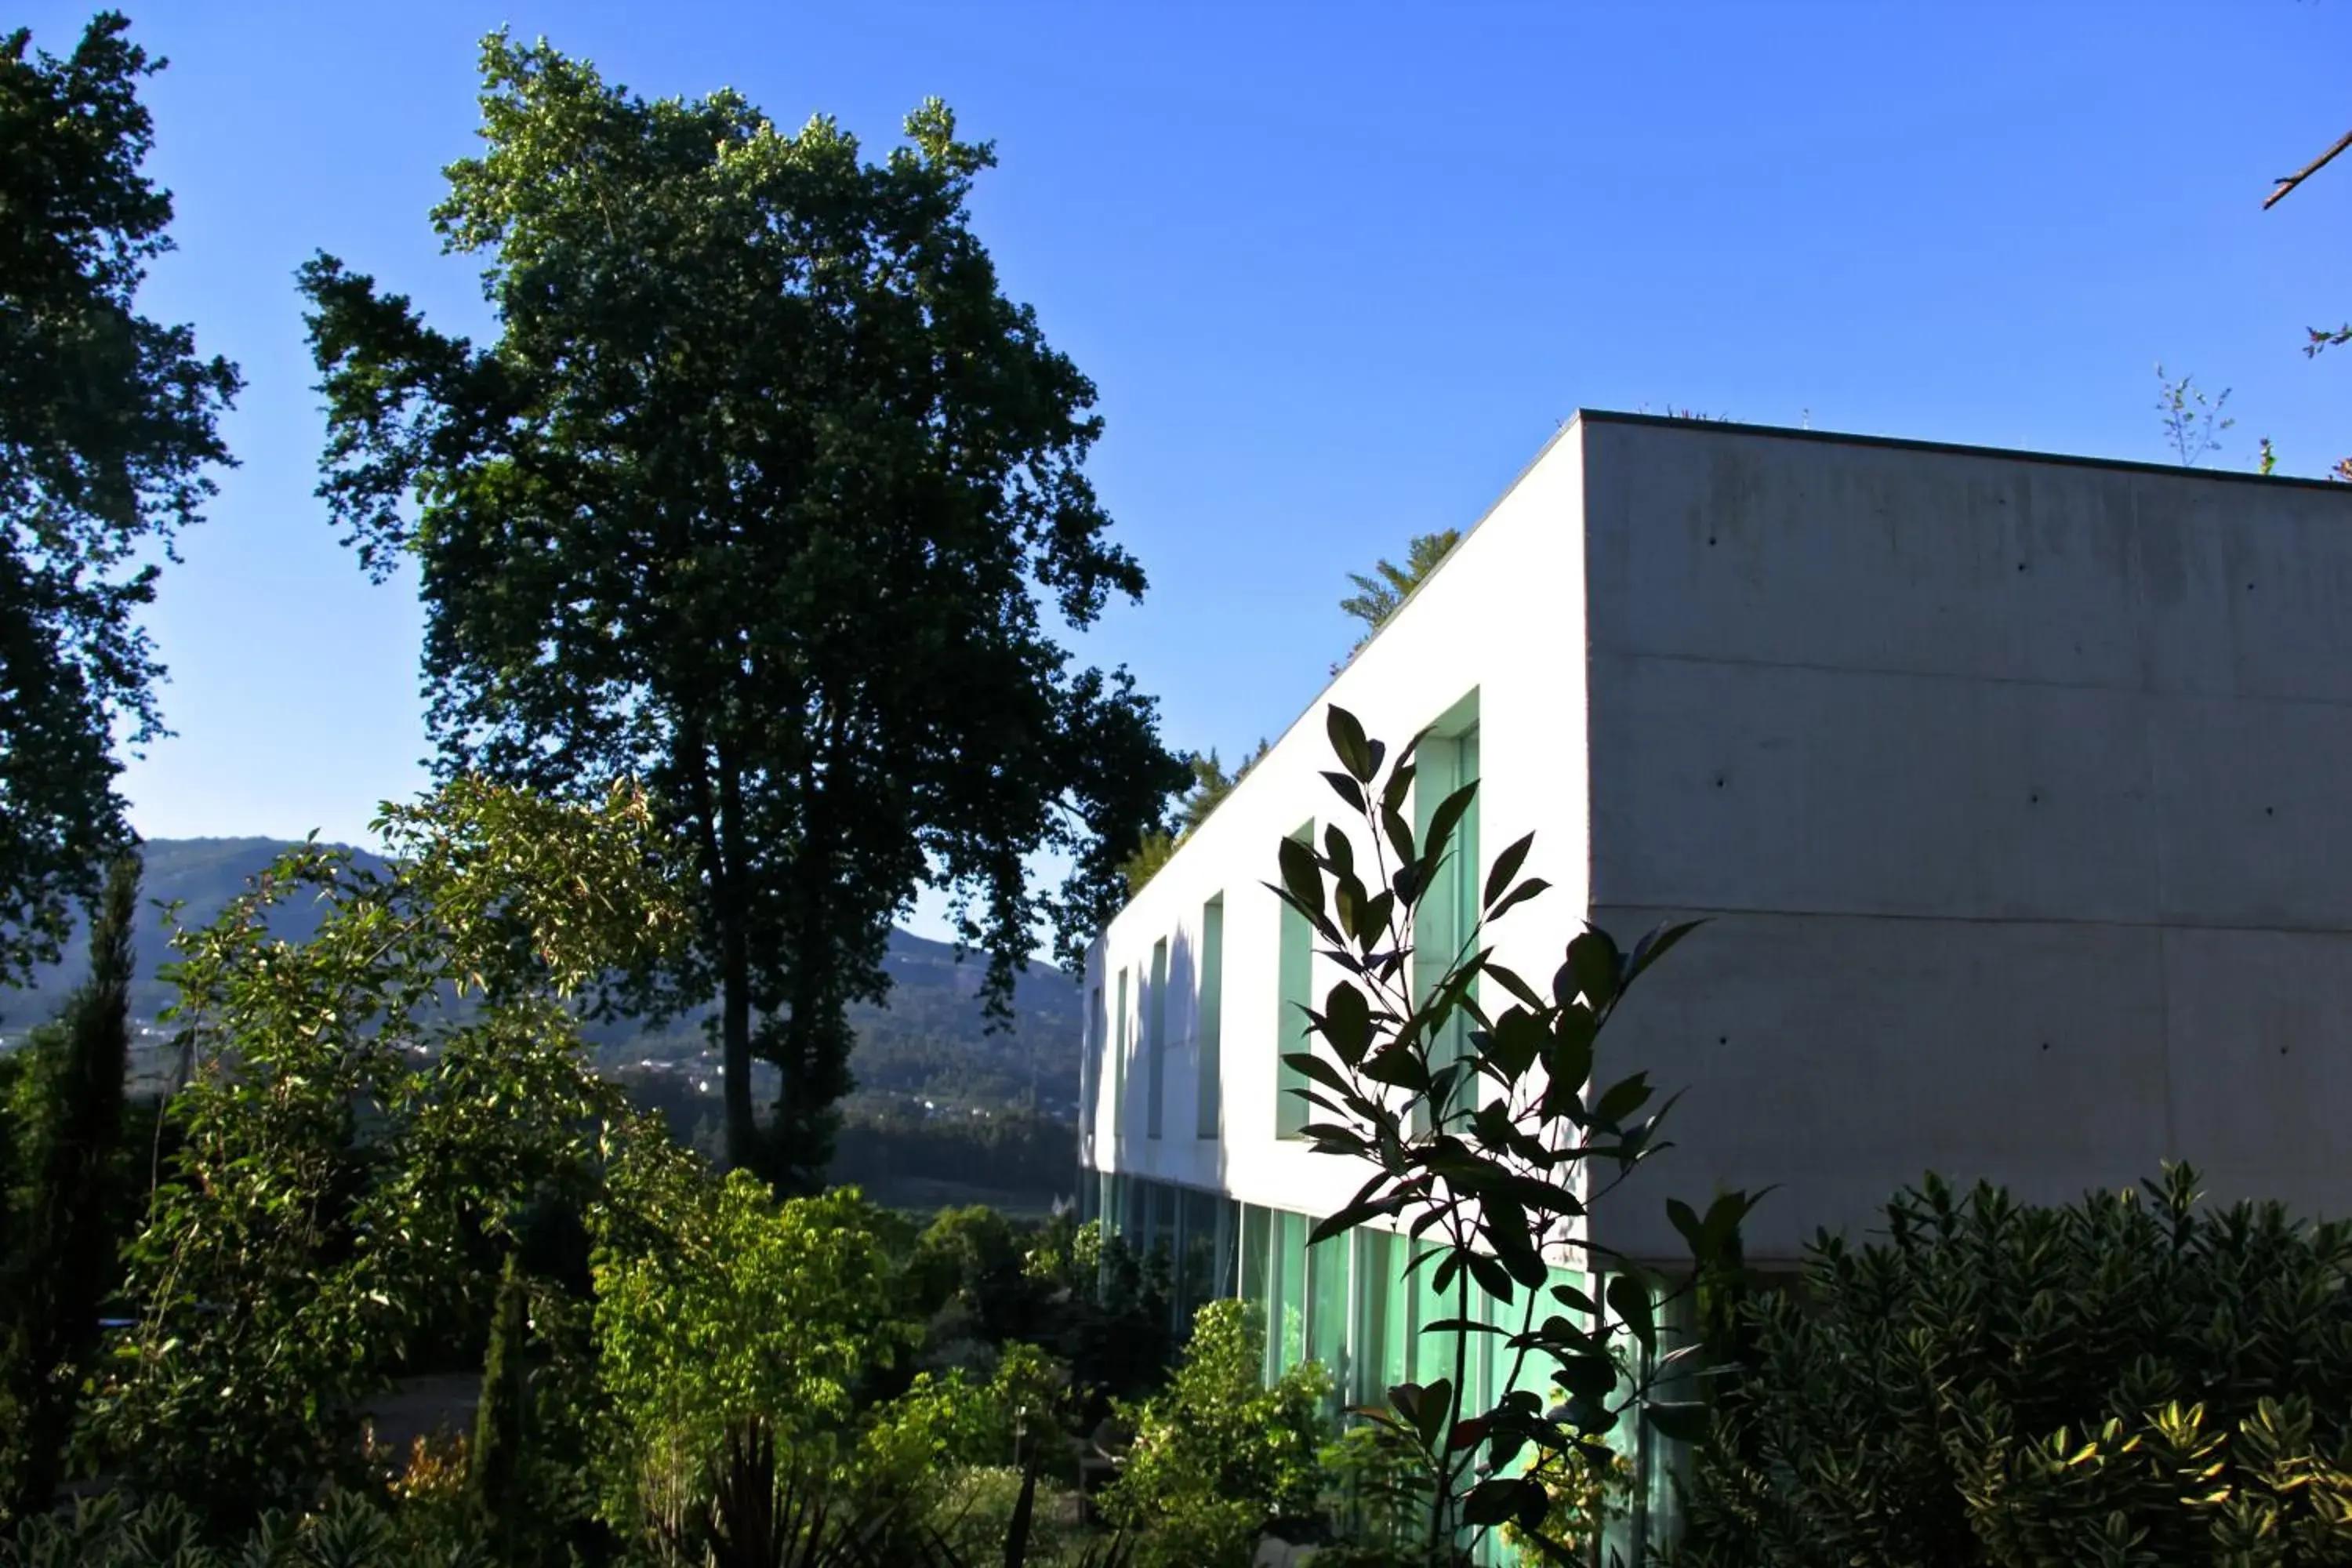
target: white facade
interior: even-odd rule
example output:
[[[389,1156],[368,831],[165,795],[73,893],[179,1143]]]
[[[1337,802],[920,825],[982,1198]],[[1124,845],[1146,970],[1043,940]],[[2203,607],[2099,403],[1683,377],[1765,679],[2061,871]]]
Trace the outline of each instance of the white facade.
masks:
[[[1866,1229],[1889,1194],[1930,1170],[2053,1203],[2193,1160],[2216,1197],[2276,1196],[2302,1212],[2352,1215],[2352,1173],[2334,1145],[2352,1098],[2352,492],[2337,486],[1591,413],[1570,424],[1412,598],[1111,925],[1089,954],[1082,1153],[1088,1167],[1307,1215],[1337,1209],[1369,1173],[1276,1134],[1280,904],[1269,891],[1279,838],[1335,814],[1322,711],[1336,701],[1394,745],[1434,721],[1474,726],[1485,851],[1536,833],[1529,870],[1554,886],[1493,932],[1498,959],[1541,981],[1588,918],[1625,942],[1671,918],[1712,921],[1653,973],[1602,1043],[1603,1079],[1645,1066],[1663,1089],[1685,1089],[1664,1153],[1596,1219],[1597,1238],[1664,1262],[1680,1255],[1663,1202],[1778,1184],[1748,1226],[1751,1259],[1790,1262],[1817,1228]]]

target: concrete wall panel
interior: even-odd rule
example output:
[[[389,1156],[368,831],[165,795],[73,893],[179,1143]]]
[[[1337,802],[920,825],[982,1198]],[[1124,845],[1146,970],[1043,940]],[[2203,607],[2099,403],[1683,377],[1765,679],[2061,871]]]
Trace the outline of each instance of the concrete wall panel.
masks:
[[[2152,1173],[2168,1147],[2162,935],[2146,927],[1731,914],[1696,931],[1645,977],[1603,1040],[1603,1081],[1642,1068],[1664,1089],[1685,1090],[1667,1122],[1673,1147],[1631,1181],[1593,1233],[1639,1256],[1672,1260],[1686,1253],[1663,1215],[1668,1195],[1703,1204],[1719,1186],[1754,1191],[1777,1184],[1744,1237],[1751,1258],[1791,1260],[1820,1226],[1867,1228],[1887,1197],[1932,1170],[1955,1181],[2000,1180],[2026,1200],[2053,1203]],[[1594,915],[1622,943],[1685,911],[1611,907]]]
[[[1761,434],[1588,420],[1592,640],[1596,650],[2070,684],[2137,686],[2141,664],[2128,563],[2132,551],[2133,479],[2128,474],[1989,458],[1785,439]]]
[[[2333,933],[2184,929],[2165,932],[2165,987],[2172,1142],[2168,1152],[2196,1163],[2213,1199],[2278,1198],[2307,1214],[2352,1218],[2352,1158],[2347,1158],[2345,1132],[2352,1110],[2352,937]]]
[[[2064,920],[2141,920],[2157,905],[2158,880],[2143,698],[2096,688],[1594,653],[1592,687],[1593,886],[1596,901],[1715,909]]]
[[[2184,925],[2336,931],[2352,930],[2352,707],[2304,701],[2181,699],[2157,703],[2150,731],[2165,889],[2159,918]]]

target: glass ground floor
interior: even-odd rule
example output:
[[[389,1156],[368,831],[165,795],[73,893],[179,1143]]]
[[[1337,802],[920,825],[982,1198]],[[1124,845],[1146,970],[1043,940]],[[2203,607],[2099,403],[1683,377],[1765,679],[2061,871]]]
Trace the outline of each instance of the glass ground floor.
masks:
[[[1407,1269],[1416,1253],[1434,1249],[1396,1234],[1365,1227],[1308,1246],[1315,1216],[1239,1202],[1225,1194],[1134,1176],[1087,1172],[1081,1183],[1081,1217],[1096,1218],[1146,1258],[1157,1257],[1169,1282],[1173,1325],[1181,1333],[1202,1304],[1235,1296],[1261,1308],[1266,1328],[1265,1374],[1269,1381],[1304,1362],[1317,1362],[1331,1378],[1334,1408],[1385,1403],[1388,1386],[1455,1378],[1458,1354],[1468,1410],[1483,1413],[1515,1387],[1554,1402],[1548,1365],[1515,1354],[1494,1334],[1423,1333],[1423,1326],[1464,1315],[1452,1289],[1442,1299],[1431,1287],[1431,1268]],[[1618,1529],[1620,1551],[1631,1563],[1633,1538],[1661,1539],[1673,1529],[1673,1476],[1684,1457],[1627,1422],[1623,1447],[1643,1481],[1630,1516]],[[1472,1287],[1466,1316],[1517,1332],[1527,1301],[1507,1306]],[[1553,1281],[1599,1294],[1582,1273],[1553,1269]]]

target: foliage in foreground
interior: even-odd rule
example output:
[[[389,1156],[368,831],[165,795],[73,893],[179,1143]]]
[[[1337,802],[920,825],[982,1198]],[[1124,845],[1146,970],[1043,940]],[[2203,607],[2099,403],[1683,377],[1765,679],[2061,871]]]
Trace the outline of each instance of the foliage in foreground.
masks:
[[[1318,1454],[1329,1434],[1321,1408],[1329,1385],[1321,1369],[1311,1363],[1291,1369],[1270,1387],[1261,1384],[1265,1331],[1248,1305],[1223,1300],[1202,1308],[1178,1368],[1166,1391],[1118,1413],[1134,1436],[1123,1469],[1103,1500],[1105,1516],[1137,1531],[1139,1562],[1151,1568],[1219,1568],[1249,1562],[1261,1532],[1271,1521],[1313,1515],[1318,1506]]]
[[[393,1512],[358,1492],[337,1492],[310,1513],[269,1512],[243,1538],[225,1546],[208,1538],[202,1517],[178,1500],[166,1496],[131,1507],[118,1495],[103,1495],[80,1503],[70,1515],[31,1521],[0,1543],[0,1568],[493,1568],[494,1559],[477,1544],[422,1538],[404,1532]]]
[[[593,1213],[606,1162],[628,1129],[618,1094],[591,1071],[563,998],[616,958],[666,940],[679,917],[646,852],[651,823],[643,797],[624,790],[590,810],[461,779],[418,806],[389,809],[379,826],[395,853],[385,873],[355,869],[346,853],[309,847],[286,855],[211,926],[182,934],[174,1026],[190,1081],[168,1109],[182,1141],[131,1252],[127,1285],[139,1321],[117,1346],[92,1414],[96,1448],[143,1493],[178,1495],[223,1529],[311,1500],[320,1481],[353,1476],[359,1410],[446,1323],[483,1316],[531,1205],[557,1194]],[[315,936],[297,945],[270,935],[269,911],[299,894],[324,906]],[[451,991],[479,997],[469,1014],[445,1005]]]
[[[789,1451],[813,1457],[827,1456],[854,1420],[860,1384],[911,1348],[908,1327],[894,1312],[894,1283],[870,1208],[854,1190],[778,1203],[760,1178],[738,1170],[719,1183],[689,1185],[679,1206],[663,1215],[677,1235],[676,1247],[606,1261],[597,1270],[595,1318],[599,1385],[604,1399],[603,1506],[607,1519],[628,1534],[679,1519],[705,1461],[742,1421],[758,1417]]]
[[[1934,1179],[1889,1205],[1886,1239],[1854,1248],[1824,1236],[1811,1250],[1805,1302],[1778,1294],[1752,1299],[1741,1314],[1747,1371],[1725,1397],[1715,1431],[1699,1452],[1689,1500],[1685,1568],[1822,1568],[1864,1562],[1894,1568],[2312,1568],[2352,1563],[2352,1225],[2296,1226],[2276,1204],[2199,1210],[2193,1172],[2173,1166],[2141,1194],[2095,1194],[2065,1208],[2025,1208],[1987,1185],[1961,1197]]]
[[[102,1308],[118,1282],[125,1210],[125,1076],[129,1040],[128,998],[139,879],[137,860],[119,857],[92,914],[89,977],[70,994],[58,1020],[37,1031],[11,1076],[17,1079],[10,1104],[0,1106],[0,1516],[25,1518],[50,1510],[64,1475],[83,1384],[97,1355]]]
[[[1547,1539],[1557,1479],[1572,1453],[1596,1468],[1616,1462],[1606,1438],[1630,1419],[1649,1422],[1670,1437],[1696,1430],[1699,1405],[1656,1397],[1663,1368],[1656,1310],[1668,1296],[1737,1270],[1738,1229],[1753,1200],[1740,1192],[1719,1194],[1703,1215],[1677,1200],[1666,1207],[1696,1258],[1691,1279],[1675,1287],[1584,1240],[1584,1218],[1658,1148],[1665,1110],[1643,1071],[1605,1084],[1596,1077],[1596,1045],[1631,986],[1695,926],[1662,928],[1623,952],[1606,933],[1590,929],[1574,938],[1545,993],[1492,958],[1488,928],[1549,885],[1522,872],[1534,836],[1507,846],[1464,896],[1458,949],[1418,952],[1423,904],[1453,870],[1475,781],[1432,805],[1413,803],[1421,734],[1392,758],[1350,712],[1330,706],[1326,725],[1339,769],[1323,775],[1362,827],[1361,842],[1336,822],[1316,842],[1280,841],[1278,897],[1311,929],[1341,977],[1303,1021],[1301,1047],[1282,1056],[1297,1096],[1323,1116],[1301,1129],[1316,1152],[1353,1158],[1374,1168],[1352,1201],[1312,1227],[1311,1246],[1377,1219],[1402,1220],[1432,1241],[1430,1287],[1455,1310],[1421,1331],[1451,1342],[1454,1375],[1391,1388],[1387,1406],[1361,1412],[1418,1454],[1427,1479],[1424,1542],[1429,1556],[1510,1521],[1539,1552],[1569,1561],[1569,1544]],[[1472,1334],[1495,1332],[1504,1394],[1486,1412],[1465,1407]],[[1580,1255],[1606,1283],[1600,1297],[1552,1279],[1553,1259]],[[1473,1286],[1517,1317],[1516,1329],[1474,1321]],[[1526,1386],[1530,1366],[1570,1395],[1556,1410]],[[1404,814],[1412,804],[1425,824],[1418,834]],[[1489,1013],[1481,996],[1509,1004]]]

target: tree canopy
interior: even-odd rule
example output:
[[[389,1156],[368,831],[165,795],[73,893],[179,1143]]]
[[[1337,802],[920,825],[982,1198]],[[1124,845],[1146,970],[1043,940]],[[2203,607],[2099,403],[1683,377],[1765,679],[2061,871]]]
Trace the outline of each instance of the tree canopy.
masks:
[[[1175,804],[1171,820],[1147,831],[1122,869],[1130,899],[1170,860],[1180,845],[1199,828],[1270,749],[1263,737],[1255,750],[1244,755],[1228,774],[1216,750],[1193,754],[1186,760],[1192,773],[1192,785]]]
[[[205,470],[229,460],[215,426],[241,384],[226,359],[199,359],[190,328],[160,324],[137,314],[135,295],[151,260],[171,248],[172,198],[141,173],[154,135],[137,85],[164,66],[127,39],[128,22],[110,11],[94,17],[69,56],[32,50],[28,29],[0,37],[0,984],[19,983],[34,963],[57,960],[76,902],[95,895],[110,851],[128,840],[113,745],[118,730],[134,747],[164,734],[153,691],[163,672],[135,615],[155,596],[156,562],[215,489]]]
[[[1342,611],[1363,623],[1366,629],[1346,657],[1350,661],[1460,541],[1459,530],[1449,529],[1415,536],[1408,543],[1405,562],[1401,565],[1383,558],[1377,562],[1372,574],[1349,574],[1357,592],[1339,602]]]
[[[965,208],[972,179],[994,162],[935,100],[908,116],[905,144],[877,163],[828,118],[786,133],[735,93],[648,102],[543,44],[522,47],[501,32],[483,43],[482,153],[452,165],[434,222],[449,248],[479,256],[500,335],[487,348],[430,329],[405,300],[322,254],[300,276],[331,421],[320,494],[373,574],[412,557],[422,574],[429,721],[444,765],[574,794],[644,778],[698,889],[695,941],[615,994],[615,1005],[661,1019],[719,1002],[730,1157],[782,1177],[824,1164],[834,1102],[849,1087],[847,1005],[882,994],[887,934],[923,882],[949,889],[963,938],[989,953],[988,993],[1001,1000],[1044,925],[1073,960],[1119,892],[1118,868],[1187,773],[1159,743],[1154,706],[1122,670],[1076,669],[1043,619],[1085,628],[1113,594],[1139,597],[1145,574],[1118,544],[1081,464],[1100,430],[1092,384],[1046,342],[1033,311],[1006,299]],[[747,1080],[753,1055],[777,1063],[783,1085],[771,1128],[760,1129]],[[1057,888],[1035,885],[1029,861],[1044,849],[1071,867]]]

